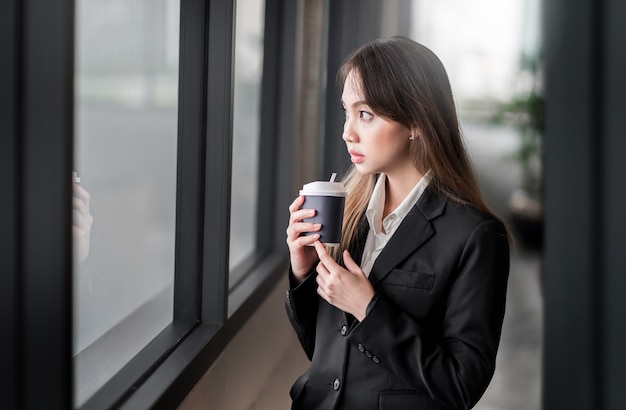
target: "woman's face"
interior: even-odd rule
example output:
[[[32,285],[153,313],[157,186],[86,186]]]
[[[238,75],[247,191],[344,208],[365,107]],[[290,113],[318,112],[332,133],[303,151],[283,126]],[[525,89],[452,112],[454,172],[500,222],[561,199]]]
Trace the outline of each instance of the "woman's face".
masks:
[[[403,176],[405,172],[415,172],[415,168],[410,160],[409,149],[411,130],[397,122],[376,115],[365,102],[360,91],[361,83],[358,75],[353,69],[346,79],[343,90],[342,102],[346,117],[342,137],[345,142],[352,161],[355,165],[357,171],[363,174],[369,174],[382,172],[391,178]]]

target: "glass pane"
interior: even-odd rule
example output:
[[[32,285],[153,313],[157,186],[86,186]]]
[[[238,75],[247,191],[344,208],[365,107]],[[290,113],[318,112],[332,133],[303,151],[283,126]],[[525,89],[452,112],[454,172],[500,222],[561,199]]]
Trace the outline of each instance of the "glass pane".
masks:
[[[74,225],[74,328],[75,406],[83,403],[163,329],[172,320],[175,234],[179,12],[179,0],[77,0],[76,5],[75,144]]]
[[[233,155],[230,256],[231,270],[255,250],[257,190],[260,122],[260,105],[263,51],[264,14],[264,0],[239,0],[237,4],[236,19],[234,77]]]

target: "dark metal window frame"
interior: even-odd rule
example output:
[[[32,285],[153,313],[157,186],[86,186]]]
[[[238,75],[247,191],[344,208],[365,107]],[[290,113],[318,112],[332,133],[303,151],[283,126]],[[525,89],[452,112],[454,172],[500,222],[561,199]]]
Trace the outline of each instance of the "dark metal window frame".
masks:
[[[0,3],[0,68],[0,165],[0,188],[3,194],[0,200],[0,263],[2,285],[0,291],[2,325],[9,328],[0,335],[2,362],[0,390],[4,405],[14,408],[67,408],[71,406],[71,205],[72,130],[73,126],[73,5],[72,1],[47,2],[43,0],[24,1],[14,0]]]
[[[172,408],[180,403],[270,290],[287,266],[283,229],[275,224],[286,217],[282,209],[292,199],[290,163],[294,97],[293,93],[296,5],[288,0],[266,0],[265,48],[262,93],[260,186],[272,186],[272,194],[259,197],[257,251],[250,264],[240,266],[236,286],[229,287],[228,247],[230,204],[233,31],[235,1],[181,0],[180,64],[174,321],[85,403],[81,408]],[[0,5],[2,35],[0,51],[6,58],[0,67],[0,83],[7,92],[0,95],[0,145],[1,189],[8,194],[0,203],[0,261],[3,271],[0,293],[3,322],[10,331],[0,337],[2,358],[7,367],[0,372],[0,391],[9,408],[72,408],[73,390],[71,350],[72,315],[71,232],[71,175],[73,157],[74,1],[10,0]]]

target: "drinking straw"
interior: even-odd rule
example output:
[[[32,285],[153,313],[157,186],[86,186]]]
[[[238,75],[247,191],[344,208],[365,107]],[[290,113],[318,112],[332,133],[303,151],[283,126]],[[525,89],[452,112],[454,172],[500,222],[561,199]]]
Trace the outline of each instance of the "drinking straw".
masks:
[[[334,182],[334,181],[336,177],[337,173],[332,173],[330,180],[330,182]]]

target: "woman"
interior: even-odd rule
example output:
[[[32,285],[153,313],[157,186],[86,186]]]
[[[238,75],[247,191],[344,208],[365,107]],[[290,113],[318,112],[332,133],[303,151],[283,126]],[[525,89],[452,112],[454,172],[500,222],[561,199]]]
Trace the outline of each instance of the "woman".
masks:
[[[290,218],[286,237],[291,260],[286,312],[312,365],[296,382],[290,392],[295,409],[468,409],[475,405],[492,379],[504,313],[509,264],[509,234],[502,221],[491,212],[479,192],[462,140],[449,80],[440,61],[429,49],[406,38],[397,37],[365,44],[344,62],[339,73],[345,117],[343,137],[353,165],[345,180],[347,191],[342,243],[333,258],[316,235],[300,235],[319,230],[321,226],[303,221],[316,211],[302,208],[303,197],[296,198],[289,208]]]

